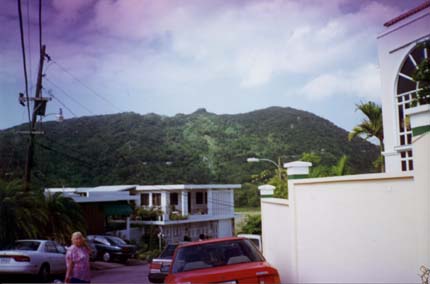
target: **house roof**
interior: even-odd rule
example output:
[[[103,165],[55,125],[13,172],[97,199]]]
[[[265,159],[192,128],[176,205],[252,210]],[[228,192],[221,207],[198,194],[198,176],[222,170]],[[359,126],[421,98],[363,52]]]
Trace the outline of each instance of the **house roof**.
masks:
[[[428,1],[426,1],[420,5],[410,10],[405,12],[398,16],[390,20],[385,23],[384,24],[385,27],[389,27],[411,16],[421,11],[427,9],[425,8],[430,8],[430,0]]]
[[[65,188],[45,188],[45,193],[54,193],[58,192],[67,193],[107,193],[120,192],[132,190],[136,189],[138,191],[164,191],[187,190],[217,189],[237,189],[241,188],[241,184],[173,184],[169,185],[121,185],[109,186],[87,187],[81,187],[73,188],[69,187]]]
[[[55,193],[56,192],[61,192],[65,193],[70,192],[113,192],[126,191],[131,190],[136,188],[136,185],[115,185],[113,186],[107,186],[87,187],[81,187],[73,188],[69,187],[65,188],[45,188],[45,192]]]
[[[212,189],[237,189],[241,188],[241,184],[174,184],[170,185],[142,185],[136,186],[136,190],[139,191],[166,191],[183,190],[191,190]]]

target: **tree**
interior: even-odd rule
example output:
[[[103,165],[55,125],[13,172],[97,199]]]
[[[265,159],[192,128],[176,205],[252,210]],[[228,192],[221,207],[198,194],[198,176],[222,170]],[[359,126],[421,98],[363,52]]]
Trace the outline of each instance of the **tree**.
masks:
[[[382,110],[381,106],[373,102],[369,101],[369,102],[356,105],[357,109],[361,111],[367,118],[362,121],[361,123],[354,127],[352,131],[348,134],[348,139],[351,140],[357,136],[360,136],[367,140],[372,137],[376,137],[379,141],[380,155],[377,161],[380,167],[381,172],[385,171],[384,170],[384,165],[382,155],[384,149],[383,140],[384,138],[383,133],[383,129]]]
[[[261,215],[257,214],[259,215],[247,215],[246,220],[245,218],[245,223],[242,227],[241,229],[241,233],[246,234],[256,234],[261,235],[262,230],[261,225]]]
[[[9,183],[1,182],[0,180],[0,247],[4,247],[13,243],[16,239],[23,238],[37,238],[42,236],[42,230],[47,222],[47,215],[44,209],[44,201],[43,196],[40,191],[25,192],[21,181],[13,181]]]
[[[44,234],[47,238],[54,239],[61,243],[66,243],[70,238],[72,233],[76,231],[85,232],[86,224],[79,205],[71,198],[65,197],[59,192],[48,195],[45,202],[46,206],[46,211],[48,218],[48,222],[44,230]]]
[[[417,68],[412,75],[414,81],[418,82],[419,89],[417,93],[417,98],[411,104],[416,105],[430,104],[430,58],[426,57],[418,64]],[[420,44],[416,47],[429,50],[430,46],[430,41],[426,41]]]

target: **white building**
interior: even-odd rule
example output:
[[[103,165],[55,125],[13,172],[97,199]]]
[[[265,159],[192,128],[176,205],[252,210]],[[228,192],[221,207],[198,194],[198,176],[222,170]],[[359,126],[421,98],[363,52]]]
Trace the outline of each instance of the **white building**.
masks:
[[[136,205],[147,209],[154,208],[162,210],[159,220],[137,221],[132,221],[132,223],[139,223],[147,225],[158,225],[164,236],[164,238],[169,242],[183,241],[185,235],[196,241],[200,234],[212,237],[225,237],[234,235],[234,189],[238,189],[242,185],[234,184],[207,184],[203,185],[185,184],[179,185],[153,185],[137,186],[134,194],[140,195],[140,199]]]
[[[417,90],[420,86],[411,78],[412,73],[417,65],[425,58],[430,57],[430,52],[416,45],[420,42],[429,39],[430,21],[429,10],[430,12],[430,3],[427,1],[422,5],[403,14],[385,23],[385,30],[377,37],[383,96],[382,95],[384,135],[386,171],[391,173],[403,171],[413,171],[412,130],[406,118],[405,110],[409,108]]]
[[[302,163],[290,163],[285,165],[289,179],[289,200],[266,197],[269,193],[261,191],[261,197],[263,250],[267,260],[279,270],[282,283],[421,283],[421,277],[430,267],[430,104],[410,108],[410,103],[419,86],[410,80],[410,75],[420,58],[429,57],[430,51],[418,47],[421,41],[430,39],[430,0],[424,4],[386,23],[384,31],[378,36],[379,54],[383,91],[382,95],[385,143],[386,173],[310,179],[305,178],[310,165]]]
[[[83,209],[89,228],[89,233],[96,234],[105,233],[106,217],[117,214],[127,219],[126,229],[118,232],[128,239],[140,239],[143,230],[130,230],[131,224],[142,225],[152,225],[157,226],[165,241],[170,242],[183,241],[185,236],[196,241],[201,233],[209,237],[225,237],[234,235],[234,189],[241,188],[240,184],[205,184],[201,185],[189,184],[178,184],[174,185],[136,185],[102,186],[90,188],[45,188],[45,194],[60,192],[66,196],[73,198]],[[139,216],[133,216],[132,207],[139,208],[144,211],[157,212],[156,218],[149,220],[144,220]]]

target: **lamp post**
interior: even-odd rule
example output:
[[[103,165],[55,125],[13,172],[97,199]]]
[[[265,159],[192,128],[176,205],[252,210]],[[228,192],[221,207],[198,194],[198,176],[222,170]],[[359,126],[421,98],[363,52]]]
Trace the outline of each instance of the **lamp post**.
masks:
[[[280,182],[282,179],[282,175],[281,171],[282,171],[281,157],[278,157],[278,163],[277,163],[274,161],[269,159],[263,158],[249,157],[251,158],[247,158],[247,162],[250,163],[254,162],[258,162],[262,161],[271,163],[277,167],[278,171],[278,175]]]

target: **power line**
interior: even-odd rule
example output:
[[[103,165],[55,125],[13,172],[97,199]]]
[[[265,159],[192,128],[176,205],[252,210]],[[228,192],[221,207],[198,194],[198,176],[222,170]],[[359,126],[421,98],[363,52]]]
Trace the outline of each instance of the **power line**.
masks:
[[[52,94],[50,94],[53,98],[67,110],[75,117],[77,117],[77,115],[69,108],[65,105],[62,101]]]
[[[19,21],[20,27],[21,47],[22,51],[23,63],[24,74],[25,84],[25,90],[27,102],[28,117],[29,123],[29,127],[31,133],[32,128],[31,123],[30,106],[30,102],[28,92],[28,86],[27,69],[26,65],[25,46],[24,37],[23,22],[22,17],[21,0],[17,0],[18,6]]]
[[[31,32],[30,34],[31,26],[31,21],[30,14],[29,9],[30,11],[30,5],[31,1],[29,0],[27,0],[27,33],[28,43],[29,61],[29,66],[30,84],[30,90],[31,92],[32,79],[32,60],[31,43]]]
[[[39,0],[39,49],[41,53],[42,51],[42,0]]]
[[[84,165],[89,168],[92,168],[92,165],[78,158],[61,151],[58,150],[44,144],[40,142],[36,142],[38,145],[45,149],[56,153],[64,156],[72,160],[73,160],[77,161],[83,165]]]
[[[62,71],[66,73],[90,92],[97,96],[98,97],[103,100],[114,108],[118,111],[122,112],[122,110],[111,102],[111,101],[104,97],[84,83],[74,75],[66,68],[53,59],[52,62],[58,66]]]
[[[59,90],[70,99],[83,108],[89,112],[89,113],[94,115],[94,114],[91,110],[81,103],[71,95],[68,94],[65,90],[60,87],[55,83],[46,77],[45,76],[45,80],[48,81],[48,82]]]

